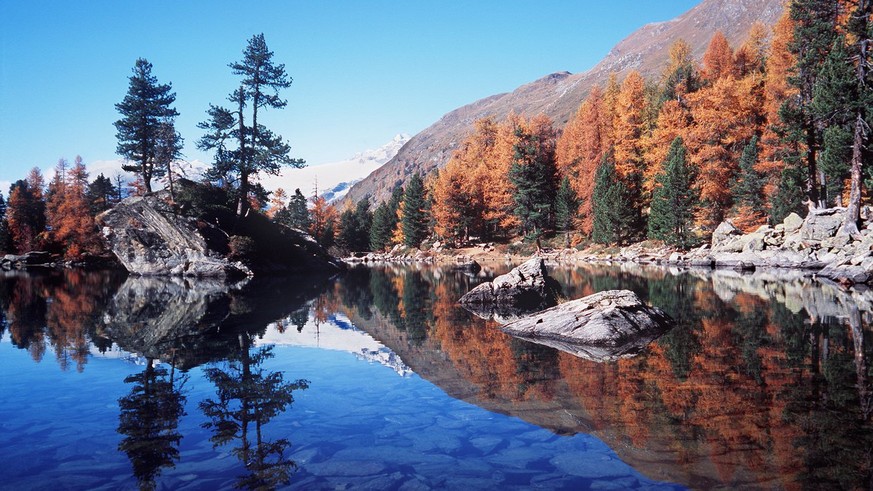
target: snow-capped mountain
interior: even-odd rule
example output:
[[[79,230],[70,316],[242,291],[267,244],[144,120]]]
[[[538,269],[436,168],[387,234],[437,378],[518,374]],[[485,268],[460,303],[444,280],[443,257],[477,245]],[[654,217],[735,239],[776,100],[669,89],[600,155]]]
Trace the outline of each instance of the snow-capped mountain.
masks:
[[[267,176],[263,178],[262,183],[267,190],[274,191],[281,186],[290,196],[298,187],[306,197],[311,196],[317,187],[319,195],[323,196],[329,201],[337,201],[342,199],[351,186],[361,180],[393,158],[411,137],[405,134],[398,134],[389,142],[379,148],[358,153],[349,159],[337,162],[308,166],[301,169],[289,168],[283,169],[280,176]]]

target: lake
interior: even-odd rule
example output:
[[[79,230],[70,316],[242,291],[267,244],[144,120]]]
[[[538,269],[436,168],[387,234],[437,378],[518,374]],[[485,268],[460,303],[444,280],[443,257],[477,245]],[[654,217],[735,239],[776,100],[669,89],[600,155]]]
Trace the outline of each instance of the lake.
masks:
[[[685,271],[639,266],[556,266],[549,269],[570,299],[608,289],[629,289],[675,318],[676,326],[635,356],[594,359],[512,338],[498,330],[499,322],[481,319],[457,306],[457,298],[474,286],[510,268],[502,263],[477,275],[425,266],[358,267],[336,278],[257,279],[230,285],[204,280],[160,279],[78,271],[0,274],[0,443],[4,456],[0,484],[3,489],[506,489],[737,489],[869,488],[873,474],[871,369],[873,292],[842,289],[796,272],[741,274],[730,271]]]

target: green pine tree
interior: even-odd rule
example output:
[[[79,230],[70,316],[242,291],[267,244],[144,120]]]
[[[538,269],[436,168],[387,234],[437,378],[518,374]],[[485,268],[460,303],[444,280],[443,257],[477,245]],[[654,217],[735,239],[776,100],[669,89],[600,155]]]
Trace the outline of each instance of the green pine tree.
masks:
[[[403,200],[403,188],[399,186],[394,188],[391,199],[387,202],[383,202],[376,210],[373,215],[373,221],[370,233],[370,246],[372,250],[377,251],[385,249],[391,242],[392,237],[398,221],[397,214],[400,204]]]
[[[557,230],[565,232],[566,247],[570,247],[570,233],[574,226],[581,200],[577,195],[570,183],[569,177],[565,176],[562,180],[557,192],[555,200],[555,223]]]
[[[360,252],[369,250],[370,241],[369,236],[373,217],[370,208],[369,198],[366,197],[357,203],[354,210],[350,209],[345,210],[340,216],[340,230],[337,239],[337,243],[342,247],[350,251]]]
[[[733,187],[732,192],[736,208],[745,207],[750,211],[757,214],[763,214],[765,211],[763,195],[763,188],[765,181],[764,176],[755,169],[758,158],[758,145],[759,139],[756,134],[744,148],[739,163],[739,176]]]
[[[591,238],[597,243],[606,244],[618,244],[625,243],[633,236],[636,214],[630,198],[630,192],[624,184],[619,180],[616,172],[614,159],[611,151],[604,154],[595,176],[595,186],[592,194],[593,226]]]
[[[423,181],[420,175],[416,173],[410,179],[405,190],[403,202],[402,225],[401,223],[404,239],[404,244],[409,247],[419,247],[422,242],[427,236],[429,232],[429,207]]]
[[[771,200],[770,214],[770,223],[775,224],[782,223],[787,216],[793,212],[804,218],[807,212],[807,208],[804,204],[805,199],[804,186],[804,181],[802,177],[802,170],[790,166],[785,168],[782,172],[777,190]]]
[[[152,192],[152,179],[163,176],[167,170],[157,160],[162,139],[160,135],[167,124],[171,125],[178,113],[171,105],[175,102],[176,96],[170,84],[160,84],[152,73],[152,64],[140,57],[135,63],[133,74],[129,79],[128,92],[122,101],[115,106],[122,118],[114,123],[117,130],[116,136],[118,143],[116,152],[129,161],[121,167],[126,171],[135,173],[141,178],[147,194]]]
[[[663,172],[657,176],[648,223],[649,237],[662,240],[668,244],[686,249],[694,244],[694,237],[692,230],[694,211],[698,201],[698,194],[693,185],[695,177],[693,169],[688,163],[686,157],[686,151],[683,140],[677,137],[671,144],[667,157],[663,164]]]
[[[551,224],[553,217],[553,207],[557,185],[556,181],[557,175],[554,159],[554,153],[550,146],[543,146],[538,138],[519,129],[516,133],[518,142],[513,146],[514,155],[509,174],[509,179],[513,186],[514,213],[520,220],[523,234],[538,238]]]

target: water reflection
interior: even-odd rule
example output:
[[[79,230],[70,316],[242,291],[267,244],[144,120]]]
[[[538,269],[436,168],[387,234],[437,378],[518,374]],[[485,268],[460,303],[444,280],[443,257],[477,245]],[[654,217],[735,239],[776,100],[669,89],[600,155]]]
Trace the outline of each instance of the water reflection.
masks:
[[[351,320],[400,355],[414,370],[452,395],[493,411],[514,415],[561,434],[592,432],[610,444],[624,459],[652,478],[685,483],[693,487],[734,486],[802,488],[866,488],[873,476],[869,358],[873,346],[865,332],[870,326],[872,294],[856,290],[849,292],[798,273],[742,275],[731,272],[683,272],[629,265],[625,267],[560,269],[554,273],[573,299],[605,289],[627,288],[676,319],[678,326],[652,344],[643,355],[604,364],[530,344],[500,333],[493,322],[481,321],[454,304],[469,287],[466,275],[424,270],[394,274],[390,268],[355,271],[351,283],[338,282],[336,294]],[[374,309],[350,291],[367,276],[373,291],[394,289],[389,298],[404,298],[403,285],[429,285],[432,318],[421,317],[416,338],[408,336],[407,320],[400,309],[387,308],[378,300]]]
[[[176,376],[175,367],[168,371],[165,367],[155,366],[155,359],[148,359],[143,372],[126,377],[123,382],[132,385],[130,394],[118,400],[120,410],[118,432],[124,436],[118,448],[127,455],[132,465],[134,474],[142,490],[152,490],[156,488],[156,479],[160,474],[162,468],[173,467],[179,458],[179,443],[182,437],[178,429],[179,419],[185,415],[184,406],[186,398],[182,391],[188,375]]]
[[[849,290],[796,273],[758,273],[748,276],[722,271],[683,271],[628,265],[617,267],[556,268],[553,273],[571,299],[606,289],[627,288],[676,319],[678,325],[635,357],[600,363],[501,334],[495,322],[479,319],[455,304],[463,292],[509,268],[469,276],[460,272],[420,267],[355,268],[342,278],[256,281],[238,285],[89,275],[73,272],[36,276],[6,275],[0,282],[0,333],[38,362],[52,352],[61,369],[85,370],[91,353],[117,346],[147,358],[142,371],[125,377],[125,394],[118,399],[119,449],[128,457],[141,488],[158,487],[173,467],[185,461],[183,429],[185,418],[203,418],[213,446],[231,449],[244,473],[235,482],[238,487],[273,488],[288,482],[298,463],[310,484],[324,477],[306,472],[306,462],[295,462],[288,423],[280,433],[270,430],[309,384],[265,364],[274,352],[261,342],[341,321],[366,332],[400,358],[401,362],[451,396],[496,413],[511,415],[561,435],[593,434],[608,444],[626,462],[653,480],[678,482],[691,487],[838,488],[867,488],[873,476],[873,392],[870,387],[873,292]],[[191,401],[186,378],[200,365],[209,394]],[[336,453],[315,449],[313,443],[305,450],[326,459]],[[309,463],[324,473],[331,467],[323,460]]]
[[[268,371],[261,367],[264,360],[272,357],[271,346],[252,350],[248,336],[240,334],[239,349],[218,366],[206,368],[206,377],[216,387],[216,398],[201,401],[199,407],[210,420],[202,426],[212,431],[211,440],[215,446],[234,445],[232,452],[242,463],[247,473],[237,479],[236,487],[243,489],[272,489],[289,483],[292,474],[297,467],[294,461],[286,457],[286,452],[291,443],[286,437],[268,441],[264,436],[264,426],[277,415],[285,411],[293,402],[293,391],[307,389],[309,382],[302,379],[292,382],[286,382],[281,372]]]

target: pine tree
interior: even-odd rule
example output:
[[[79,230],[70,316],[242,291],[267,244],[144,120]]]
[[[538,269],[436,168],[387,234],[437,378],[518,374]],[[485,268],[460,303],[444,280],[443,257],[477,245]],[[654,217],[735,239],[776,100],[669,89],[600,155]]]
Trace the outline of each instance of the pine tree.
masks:
[[[3,196],[2,191],[0,191],[0,253],[12,253],[12,242],[7,219],[7,203]]]
[[[577,195],[570,182],[569,178],[566,176],[562,179],[555,198],[555,223],[557,230],[565,232],[566,243],[566,247],[570,247],[570,233],[575,227],[578,211],[582,201]]]
[[[349,251],[359,252],[369,250],[369,236],[373,218],[370,208],[369,198],[366,197],[357,203],[354,209],[347,209],[340,216],[339,232],[337,238],[338,245]]]
[[[96,215],[111,208],[117,201],[117,191],[111,180],[101,173],[89,184],[87,194],[91,216],[96,216]]]
[[[554,145],[547,142],[542,142],[538,136],[529,133],[520,128],[516,132],[517,142],[514,146],[514,155],[508,177],[513,186],[514,213],[519,220],[524,234],[537,238],[553,224],[553,207],[556,191],[556,172],[554,160]]]
[[[373,215],[372,225],[370,231],[370,246],[372,250],[377,251],[383,250],[393,243],[392,238],[398,223],[397,211],[402,201],[404,192],[402,186],[396,186],[393,191],[390,200],[379,205]]]
[[[289,227],[301,230],[308,231],[311,224],[311,220],[306,199],[298,187],[294,194],[290,197],[286,206],[278,211],[274,219],[279,223],[281,223]]]
[[[649,238],[662,240],[668,244],[685,249],[693,245],[694,239],[692,231],[694,212],[698,199],[697,193],[693,186],[695,177],[693,169],[686,160],[686,151],[683,140],[677,137],[672,143],[666,159],[663,164],[663,171],[656,179],[657,183],[653,196],[648,224]]]
[[[43,240],[46,224],[45,210],[46,206],[43,193],[44,179],[39,168],[35,167],[29,172],[27,179],[14,182],[10,188],[10,193],[6,213],[9,230],[12,242],[12,247],[18,254],[39,249],[43,244]]]
[[[122,167],[125,171],[132,172],[142,179],[147,194],[152,192],[152,180],[165,174],[166,168],[157,162],[160,143],[163,139],[160,135],[167,124],[171,126],[178,113],[172,106],[176,97],[170,84],[160,84],[152,73],[152,64],[145,59],[137,59],[130,78],[128,92],[122,101],[115,106],[122,118],[114,123],[117,130],[117,153],[130,161]]]
[[[770,215],[770,222],[774,224],[782,223],[787,216],[792,213],[797,213],[800,217],[805,217],[808,208],[803,204],[806,197],[804,186],[805,182],[802,176],[802,171],[796,167],[792,166],[788,166],[782,171],[777,189],[771,199],[769,217]]]
[[[209,177],[226,183],[235,182],[237,194],[237,216],[241,217],[248,211],[252,179],[262,172],[277,176],[283,165],[302,168],[306,161],[289,157],[291,148],[289,144],[258,121],[260,111],[268,108],[281,109],[288,103],[279,97],[279,90],[290,87],[292,79],[286,74],[284,64],[273,63],[273,52],[268,49],[263,34],[252,36],[243,54],[243,60],[229,65],[233,73],[242,77],[240,87],[227,98],[234,106],[234,110],[212,105],[208,111],[209,119],[197,125],[208,132],[196,143],[199,149],[216,152]]]
[[[631,238],[634,232],[632,228],[635,223],[635,212],[630,205],[629,192],[617,175],[614,159],[611,152],[607,152],[603,157],[597,170],[594,189],[592,196],[593,223],[591,239],[600,244],[622,244]]]
[[[764,178],[756,169],[758,158],[758,136],[754,136],[750,142],[745,146],[739,161],[739,175],[733,186],[732,191],[734,199],[734,210],[738,217],[735,221],[735,225],[744,230],[763,223],[765,216],[765,210],[763,192]]]
[[[404,195],[402,211],[402,227],[404,244],[409,247],[419,247],[428,234],[429,215],[428,204],[423,181],[420,175],[416,173],[408,181]]]

